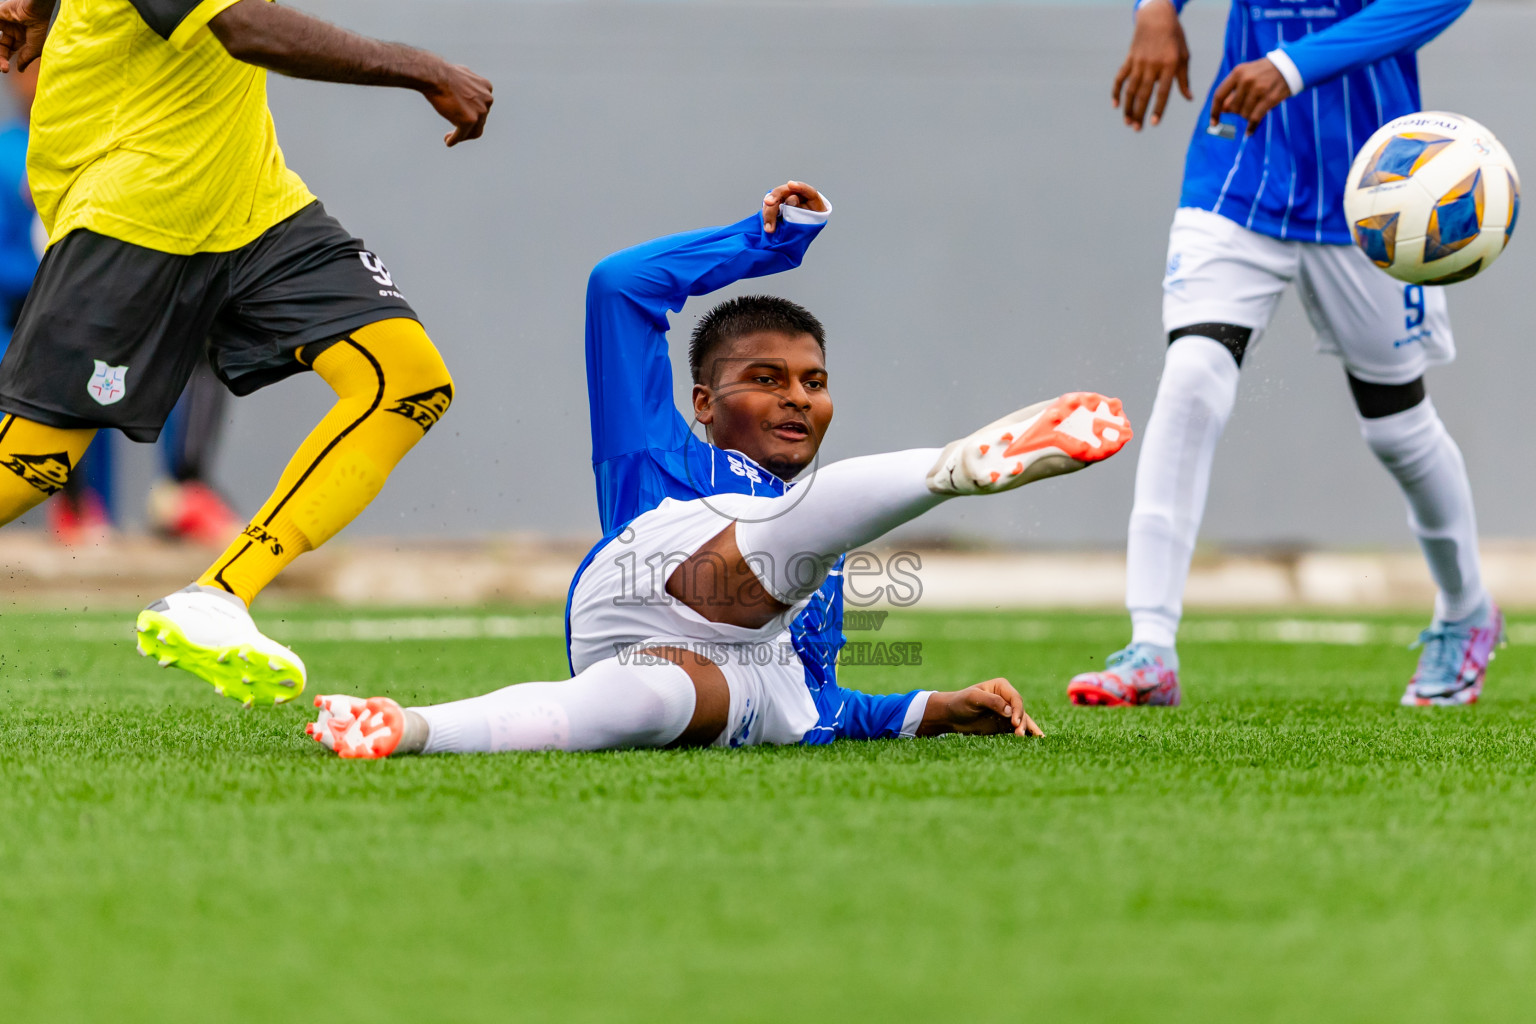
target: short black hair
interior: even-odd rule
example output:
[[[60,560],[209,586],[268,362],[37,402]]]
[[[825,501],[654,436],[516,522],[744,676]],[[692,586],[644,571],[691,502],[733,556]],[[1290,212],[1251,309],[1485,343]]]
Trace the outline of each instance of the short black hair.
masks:
[[[701,383],[702,368],[717,348],[739,337],[765,331],[779,332],[791,336],[810,334],[825,355],[825,339],[823,324],[805,308],[784,298],[764,295],[749,295],[730,299],[715,306],[699,320],[693,331],[689,351],[689,362],[693,383]]]

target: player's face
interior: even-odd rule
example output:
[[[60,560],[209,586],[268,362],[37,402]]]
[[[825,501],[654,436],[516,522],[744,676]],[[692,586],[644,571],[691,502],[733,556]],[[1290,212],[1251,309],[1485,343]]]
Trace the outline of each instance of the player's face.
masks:
[[[791,479],[811,463],[834,414],[823,353],[810,334],[788,335],[778,332],[761,332],[740,337],[723,347],[711,363],[710,385],[694,387],[694,405],[697,419],[708,426],[712,442],[719,447],[740,451],[782,479]]]

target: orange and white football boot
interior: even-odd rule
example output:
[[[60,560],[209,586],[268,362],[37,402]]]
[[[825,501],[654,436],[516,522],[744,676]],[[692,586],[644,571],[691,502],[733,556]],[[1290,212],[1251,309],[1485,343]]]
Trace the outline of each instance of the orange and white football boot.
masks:
[[[320,710],[316,721],[306,725],[306,733],[328,749],[332,750],[340,757],[350,759],[378,759],[386,757],[395,751],[405,732],[405,715],[399,703],[386,697],[361,698],[343,695],[319,695],[313,701]]]
[[[927,477],[928,490],[938,494],[963,495],[997,493],[1048,477],[1073,472],[1114,455],[1134,436],[1119,400],[1088,392],[1075,392],[1019,410],[946,447]]]

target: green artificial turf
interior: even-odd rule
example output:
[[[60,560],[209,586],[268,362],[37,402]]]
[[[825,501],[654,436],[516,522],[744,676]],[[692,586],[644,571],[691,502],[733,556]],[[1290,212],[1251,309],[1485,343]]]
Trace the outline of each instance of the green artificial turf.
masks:
[[[733,751],[493,755],[343,764],[301,735],[308,707],[246,713],[191,678],[134,658],[126,614],[2,614],[0,665],[0,1020],[31,1021],[786,1021],[1485,1021],[1531,1019],[1536,990],[1536,658],[1516,644],[1497,660],[1483,704],[1464,710],[1405,710],[1395,705],[1412,664],[1413,619],[1192,618],[1183,648],[1186,706],[1175,711],[1071,709],[1063,685],[1125,638],[1120,616],[899,614],[858,640],[922,641],[922,666],[849,669],[844,682],[868,689],[953,688],[1000,673],[1013,679],[1048,736],[1042,741],[960,738]],[[262,620],[308,659],[312,692],[387,693],[410,703],[473,694],[518,680],[565,675],[557,617],[514,612],[373,616],[357,626],[335,609],[309,609]]]

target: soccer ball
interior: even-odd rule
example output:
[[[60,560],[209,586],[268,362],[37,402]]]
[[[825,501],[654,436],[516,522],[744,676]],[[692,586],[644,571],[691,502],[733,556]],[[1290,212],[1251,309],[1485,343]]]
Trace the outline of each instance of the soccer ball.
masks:
[[[1422,112],[1399,117],[1374,132],[1353,161],[1345,187],[1344,206],[1355,243],[1378,266],[1392,276],[1409,283],[1443,285],[1466,280],[1490,266],[1509,242],[1519,209],[1519,178],[1508,152],[1486,128],[1469,118],[1445,112]]]

